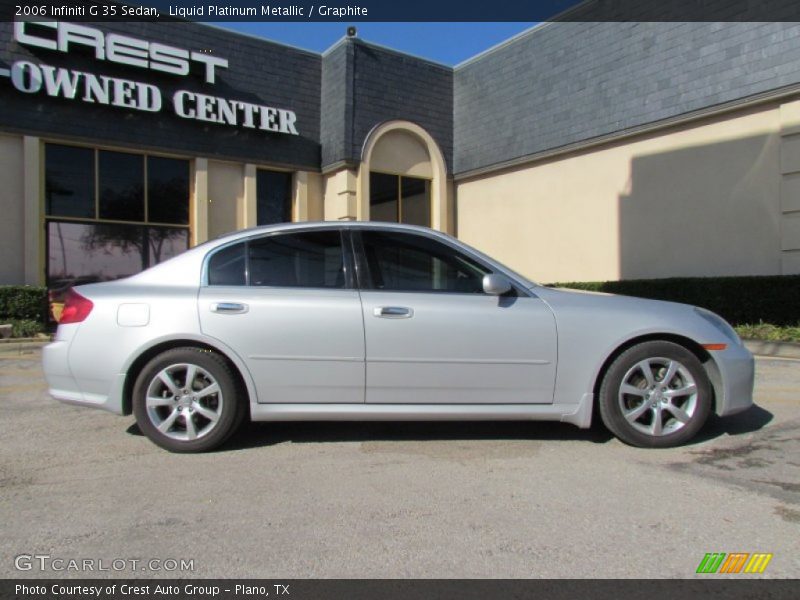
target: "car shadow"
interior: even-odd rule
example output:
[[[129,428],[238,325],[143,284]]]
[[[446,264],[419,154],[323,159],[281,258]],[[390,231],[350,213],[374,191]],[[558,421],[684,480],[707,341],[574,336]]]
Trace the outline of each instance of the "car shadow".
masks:
[[[773,413],[757,405],[753,405],[749,409],[737,414],[725,417],[720,417],[712,413],[702,430],[687,444],[692,445],[709,441],[725,435],[736,436],[755,432],[761,429],[771,422],[774,417]]]
[[[443,441],[520,440],[543,441],[581,441],[604,445],[615,438],[596,417],[591,428],[584,430],[566,423],[537,421],[446,421],[416,422],[394,421],[389,422],[353,421],[247,422],[217,451],[235,451],[287,443],[365,442],[386,441]],[[749,410],[723,419],[712,414],[705,426],[687,445],[699,444],[726,435],[735,436],[758,431],[772,421],[774,414],[754,404]],[[126,434],[143,436],[137,424],[133,423],[126,430]]]
[[[144,435],[143,433],[136,422],[134,422],[126,429],[126,433],[130,435],[139,436],[143,437]]]
[[[273,422],[245,423],[241,428],[220,450],[231,451],[287,443],[366,442],[450,441],[513,440],[557,440],[564,441],[575,440],[603,444],[614,438],[603,426],[595,426],[585,431],[568,424],[551,422],[509,421],[452,421],[410,422],[403,421],[381,422],[367,421],[361,422],[339,421],[335,422]]]

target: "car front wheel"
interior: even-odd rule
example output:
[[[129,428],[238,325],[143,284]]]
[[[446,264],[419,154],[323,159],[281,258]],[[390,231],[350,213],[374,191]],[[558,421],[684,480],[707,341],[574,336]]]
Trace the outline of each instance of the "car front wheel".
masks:
[[[229,366],[222,357],[212,352],[196,348],[175,348],[159,354],[146,365],[137,378],[133,392],[133,411],[140,429],[151,441],[163,448],[173,452],[200,452],[210,450],[222,444],[234,431],[245,413],[240,401],[235,378]]]
[[[668,341],[651,341],[638,344],[623,352],[610,366],[601,384],[599,402],[601,418],[608,429],[624,442],[639,447],[672,447],[685,443],[697,434],[707,420],[711,407],[712,389],[705,370],[697,357],[683,346]]]

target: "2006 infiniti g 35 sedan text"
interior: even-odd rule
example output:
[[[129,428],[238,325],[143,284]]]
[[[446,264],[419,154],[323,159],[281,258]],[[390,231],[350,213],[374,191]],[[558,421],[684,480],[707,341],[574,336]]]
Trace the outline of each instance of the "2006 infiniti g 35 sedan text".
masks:
[[[177,452],[207,451],[226,440],[245,417],[259,421],[310,420],[407,420],[476,419],[553,420],[589,428],[594,411],[618,438],[635,446],[666,447],[684,443],[697,433],[712,410],[722,416],[740,412],[752,404],[754,360],[725,320],[701,308],[672,303],[551,289],[534,284],[483,254],[446,235],[422,227],[354,222],[280,225],[239,232],[205,243],[126,280],[81,286],[69,292],[55,340],[43,350],[44,369],[51,393],[58,400],[135,416],[140,429],[158,446]]]

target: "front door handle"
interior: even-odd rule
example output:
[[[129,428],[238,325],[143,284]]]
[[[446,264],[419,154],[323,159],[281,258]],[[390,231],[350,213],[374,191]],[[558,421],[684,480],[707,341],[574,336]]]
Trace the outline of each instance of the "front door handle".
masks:
[[[382,306],[380,307],[374,307],[373,313],[375,317],[400,319],[405,318],[410,318],[414,315],[413,309],[407,307],[391,306]]]
[[[245,313],[249,310],[247,304],[232,302],[219,302],[211,304],[211,310],[212,312],[228,314],[236,314]]]

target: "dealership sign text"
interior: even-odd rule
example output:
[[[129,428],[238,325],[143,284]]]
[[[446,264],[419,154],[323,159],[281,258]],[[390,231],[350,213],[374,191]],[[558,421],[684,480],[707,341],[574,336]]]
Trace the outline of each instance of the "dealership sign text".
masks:
[[[74,23],[40,22],[15,22],[15,38],[18,43],[67,53],[74,47],[90,48],[96,59],[181,76],[189,75],[192,64],[202,66],[206,83],[215,84],[217,69],[228,67],[227,60],[205,53],[195,52],[116,34],[106,34],[97,29]],[[14,88],[23,93],[34,94],[43,92],[50,96],[147,112],[160,112],[164,104],[161,90],[153,84],[24,61],[13,62],[10,70],[0,70],[0,74],[10,76]],[[298,135],[294,111],[214,96],[186,90],[178,90],[172,94],[170,101],[175,114],[181,118],[288,134]]]

